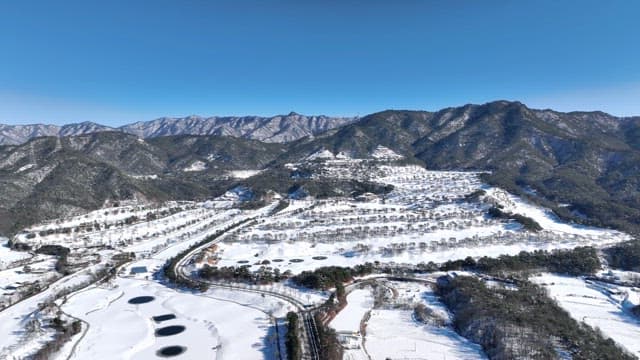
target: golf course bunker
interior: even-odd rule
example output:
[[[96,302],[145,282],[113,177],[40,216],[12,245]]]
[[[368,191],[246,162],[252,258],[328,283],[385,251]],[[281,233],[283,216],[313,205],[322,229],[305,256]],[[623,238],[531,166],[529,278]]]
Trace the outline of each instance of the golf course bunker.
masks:
[[[185,352],[186,351],[186,347],[180,346],[174,345],[176,346],[170,346],[162,348],[156,352],[157,355],[161,357],[170,357],[177,356]]]
[[[185,326],[179,325],[170,325],[172,326],[167,326],[162,328],[156,329],[155,334],[155,335],[159,337],[176,335],[182,332],[186,329]]]
[[[152,318],[155,322],[159,323],[165,321],[176,319],[176,315],[172,314],[164,314],[166,315],[153,316]]]
[[[148,303],[156,299],[152,296],[139,296],[137,297],[132,298],[127,302],[130,304],[141,304]]]

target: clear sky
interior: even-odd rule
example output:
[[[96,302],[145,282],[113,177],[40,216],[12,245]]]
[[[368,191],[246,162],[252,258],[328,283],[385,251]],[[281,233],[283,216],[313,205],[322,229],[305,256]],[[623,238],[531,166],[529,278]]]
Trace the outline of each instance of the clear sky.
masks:
[[[362,115],[389,108],[436,110],[444,107],[502,99],[519,100],[535,108],[552,108],[564,111],[601,109],[616,115],[640,115],[640,1],[542,0],[531,1],[483,0],[361,0],[219,1],[174,0],[118,0],[8,1],[0,1],[0,123],[61,123],[92,121],[114,125],[166,116],[198,115],[273,115],[294,111],[307,114]]]

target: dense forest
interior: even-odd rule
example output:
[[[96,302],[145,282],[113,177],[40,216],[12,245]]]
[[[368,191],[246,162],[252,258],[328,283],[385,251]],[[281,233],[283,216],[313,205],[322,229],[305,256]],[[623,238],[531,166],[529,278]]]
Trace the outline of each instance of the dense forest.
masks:
[[[293,282],[298,285],[313,289],[320,289],[325,290],[334,287],[339,284],[351,281],[356,276],[361,276],[369,274],[375,269],[372,263],[366,263],[362,265],[357,265],[352,268],[335,266],[324,267],[318,268],[312,271],[304,271],[292,278]]]
[[[634,240],[605,249],[604,253],[608,262],[608,265],[612,267],[630,271],[640,271],[640,240]]]
[[[613,340],[604,338],[602,334],[587,325],[577,322],[551,299],[543,288],[528,282],[519,282],[517,291],[495,288],[487,288],[483,281],[474,277],[460,276],[455,278],[445,277],[439,278],[437,290],[443,301],[454,314],[454,326],[460,334],[481,345],[490,359],[560,359],[563,352],[568,352],[574,360],[622,360],[635,358],[616,345]]]

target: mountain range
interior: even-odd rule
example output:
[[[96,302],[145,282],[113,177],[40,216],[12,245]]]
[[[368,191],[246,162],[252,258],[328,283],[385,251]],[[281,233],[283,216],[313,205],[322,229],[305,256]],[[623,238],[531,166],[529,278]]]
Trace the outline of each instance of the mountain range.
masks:
[[[6,125],[0,124],[0,145],[19,145],[35,137],[48,136],[62,137],[67,136],[75,136],[104,131],[119,131],[135,135],[141,138],[148,138],[177,135],[206,135],[229,136],[258,140],[266,142],[289,142],[307,136],[312,136],[357,120],[355,117],[306,116],[292,112],[287,115],[279,115],[271,117],[248,116],[238,117],[210,117],[190,116],[182,118],[165,117],[149,121],[143,121],[121,126],[117,128],[102,125],[91,122],[85,122],[60,126],[39,124],[25,125]]]
[[[558,216],[576,222],[615,228],[640,234],[640,117],[620,118],[600,112],[562,112],[532,109],[519,102],[497,101],[486,104],[447,108],[435,112],[389,110],[354,119],[348,118],[334,119],[293,114],[279,118],[226,118],[217,122],[235,129],[228,132],[200,126],[205,119],[160,119],[152,122],[129,125],[128,131],[103,129],[82,135],[39,137],[17,145],[0,146],[0,232],[11,234],[32,223],[70,213],[76,213],[101,207],[107,202],[133,198],[146,201],[158,201],[172,199],[204,199],[240,185],[251,188],[258,198],[269,190],[285,192],[301,188],[314,196],[329,196],[375,189],[375,184],[351,182],[323,183],[308,177],[294,176],[283,164],[300,160],[322,150],[366,158],[381,144],[406,157],[406,161],[418,163],[435,170],[485,170],[484,180],[551,208]],[[238,170],[261,170],[260,175],[247,178],[232,175]],[[203,134],[183,134],[193,130],[201,129]]]

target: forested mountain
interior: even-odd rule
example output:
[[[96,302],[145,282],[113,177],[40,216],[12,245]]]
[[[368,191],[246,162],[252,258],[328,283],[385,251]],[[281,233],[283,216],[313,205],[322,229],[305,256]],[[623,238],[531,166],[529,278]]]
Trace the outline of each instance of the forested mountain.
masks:
[[[229,170],[262,168],[284,151],[283,145],[227,137],[203,136],[179,136],[160,138],[144,141],[133,135],[116,132],[101,132],[87,135],[68,137],[44,137],[33,139],[22,145],[0,147],[0,225],[3,232],[16,231],[24,225],[44,219],[101,207],[107,201],[134,199],[146,201],[157,201],[173,199],[201,199],[224,192],[235,181],[229,175]]]
[[[106,131],[119,131],[137,136],[145,139],[163,136],[184,135],[205,135],[228,136],[258,140],[266,142],[289,142],[307,136],[312,136],[357,120],[358,118],[318,116],[306,116],[292,112],[287,115],[279,115],[271,117],[248,116],[238,117],[208,117],[192,116],[181,118],[173,118],[165,117],[154,120],[138,122],[115,128],[89,122],[59,126],[38,124],[30,125],[6,125],[0,124],[0,145],[16,145],[24,143],[33,138],[43,136],[54,136],[58,137],[83,135],[91,133]]]
[[[324,136],[308,141],[299,141],[292,144],[293,153],[325,147],[335,153],[342,151],[361,157],[380,144],[421,161],[428,169],[453,170],[483,170],[492,172],[485,179],[519,194],[544,203],[563,217],[604,226],[613,226],[631,231],[637,231],[640,217],[640,117],[620,118],[600,112],[581,112],[563,113],[551,110],[530,109],[519,102],[498,101],[482,105],[470,105],[444,109],[435,113],[416,111],[386,111],[366,116],[356,123],[345,126]]]
[[[219,193],[240,182],[262,188],[281,181],[278,191],[289,188],[297,182],[282,168],[285,163],[298,161],[322,149],[355,157],[366,157],[380,144],[430,169],[488,171],[485,180],[548,206],[561,216],[572,220],[636,232],[640,229],[640,118],[619,118],[600,112],[561,112],[531,109],[518,102],[497,101],[481,105],[469,105],[432,112],[416,111],[386,111],[369,115],[336,128],[338,122],[314,120],[295,114],[284,117],[289,129],[314,128],[314,136],[297,132],[302,138],[284,143],[271,143],[245,139],[260,132],[247,132],[240,138],[225,132],[218,132],[219,136],[163,136],[158,127],[137,126],[138,135],[108,131],[79,136],[35,138],[21,145],[0,147],[0,208],[3,232],[16,231],[22,225],[61,214],[65,211],[97,208],[108,200],[134,198],[152,200],[205,198]],[[268,169],[256,178],[245,180],[234,179],[228,172],[241,169],[250,170]],[[255,119],[254,128],[269,129],[269,134],[278,134],[277,127],[258,126]],[[294,138],[273,136],[268,141],[287,141]],[[228,123],[240,124],[237,119]],[[152,137],[143,141],[140,136]]]

